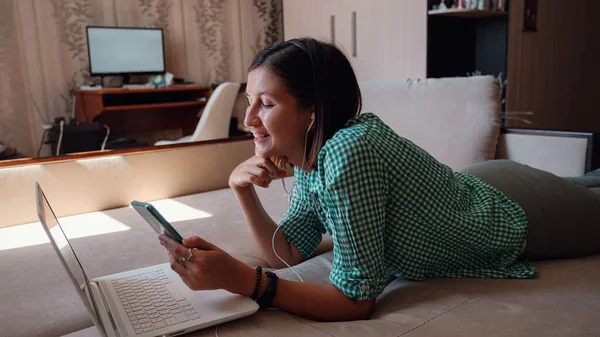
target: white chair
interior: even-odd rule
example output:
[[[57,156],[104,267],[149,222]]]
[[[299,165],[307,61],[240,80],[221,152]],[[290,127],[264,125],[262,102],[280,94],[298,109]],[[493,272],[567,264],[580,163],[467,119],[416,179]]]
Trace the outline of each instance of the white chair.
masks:
[[[240,87],[240,83],[225,82],[218,86],[211,95],[197,125],[196,129],[192,135],[183,137],[177,140],[162,140],[155,143],[156,146],[199,141],[227,138],[229,135],[229,126],[233,108]]]

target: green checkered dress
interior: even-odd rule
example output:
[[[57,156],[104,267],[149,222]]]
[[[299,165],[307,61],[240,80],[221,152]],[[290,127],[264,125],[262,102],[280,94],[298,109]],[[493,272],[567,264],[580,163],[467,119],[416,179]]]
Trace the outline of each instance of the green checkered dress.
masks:
[[[381,293],[391,277],[400,277],[412,280],[421,280],[432,277],[461,277],[528,278],[537,273],[534,264],[519,258],[525,246],[528,226],[525,214],[518,204],[476,176],[453,171],[410,141],[399,136],[374,114],[366,113],[353,118],[324,145],[319,154],[316,167],[310,174],[295,168],[296,184],[292,193],[290,208],[280,223],[287,240],[296,246],[304,258],[310,258],[325,232],[330,234],[334,242],[334,258],[329,281],[351,299],[373,299]]]

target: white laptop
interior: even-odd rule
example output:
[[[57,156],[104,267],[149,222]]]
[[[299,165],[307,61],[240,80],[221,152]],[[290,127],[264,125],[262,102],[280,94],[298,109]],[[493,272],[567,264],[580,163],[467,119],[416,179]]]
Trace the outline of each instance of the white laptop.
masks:
[[[258,305],[250,298],[230,293],[223,290],[201,291],[191,291],[167,263],[101,277],[89,280],[85,272],[37,181],[35,187],[38,216],[60,259],[92,319],[102,335],[111,337],[134,336],[144,337],[151,336],[175,336],[253,314],[259,309]]]

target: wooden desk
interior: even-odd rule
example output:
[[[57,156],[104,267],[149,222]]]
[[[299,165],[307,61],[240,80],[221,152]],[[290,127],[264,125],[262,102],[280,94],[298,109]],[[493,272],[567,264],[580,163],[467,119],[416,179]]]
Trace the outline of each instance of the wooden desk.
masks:
[[[205,105],[210,93],[210,87],[194,85],[176,85],[165,88],[138,88],[134,89],[120,88],[107,88],[96,90],[75,90],[76,101],[75,112],[78,121],[89,123],[96,121],[108,125],[111,130],[111,135],[120,135],[176,129],[182,129],[183,135],[189,135],[193,133],[197,123],[196,117],[201,108]]]

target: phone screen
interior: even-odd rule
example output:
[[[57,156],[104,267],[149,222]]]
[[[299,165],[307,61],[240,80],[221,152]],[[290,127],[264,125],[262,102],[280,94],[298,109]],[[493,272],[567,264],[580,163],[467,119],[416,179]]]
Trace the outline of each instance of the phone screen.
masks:
[[[148,203],[136,201],[132,201],[131,205],[149,225],[159,234],[164,234],[168,236],[174,240],[182,244],[183,238],[163,216],[156,209],[153,205]]]

